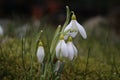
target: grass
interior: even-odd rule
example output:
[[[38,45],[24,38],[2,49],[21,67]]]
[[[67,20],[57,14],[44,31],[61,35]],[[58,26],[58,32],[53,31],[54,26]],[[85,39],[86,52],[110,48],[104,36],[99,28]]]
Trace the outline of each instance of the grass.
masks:
[[[109,32],[111,32],[109,30],[105,29],[100,35],[96,35],[96,33],[94,33],[90,34],[86,40],[83,40],[79,34],[75,40],[74,38],[74,42],[77,47],[79,51],[78,57],[73,61],[71,62],[66,62],[60,78],[62,80],[120,80],[120,58],[119,60],[120,54],[120,47],[119,42],[114,41]],[[25,36],[19,37],[15,36],[11,38],[12,37],[6,38],[8,39],[4,42],[1,42],[5,40],[5,36],[1,38],[0,51],[0,80],[39,80],[42,72],[41,69],[41,67],[37,60],[36,53],[37,40],[39,39],[39,34],[41,27],[38,31],[37,28],[33,33],[31,29],[30,32]],[[42,28],[43,30],[42,36],[40,37],[43,42],[45,49],[46,55],[50,53],[48,53],[49,51],[51,42],[55,29],[52,27],[47,27],[49,26]]]

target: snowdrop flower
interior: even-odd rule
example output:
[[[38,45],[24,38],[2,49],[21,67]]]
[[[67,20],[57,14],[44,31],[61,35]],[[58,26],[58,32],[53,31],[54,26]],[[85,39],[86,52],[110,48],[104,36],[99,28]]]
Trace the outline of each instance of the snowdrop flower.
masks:
[[[79,31],[81,35],[85,40],[87,37],[86,32],[82,25],[79,24],[76,19],[76,16],[73,14],[71,18],[71,21],[70,22],[66,27],[64,31],[65,33],[66,31],[65,39],[69,38],[68,37],[68,36],[72,36],[74,38],[77,34]]]
[[[63,63],[59,60],[58,60],[55,66],[54,72],[55,72],[59,71],[60,67],[60,65]]]
[[[3,36],[3,29],[1,25],[0,28],[0,36]]]
[[[77,49],[72,42],[72,38],[73,37],[69,36],[67,44],[68,50],[68,58],[71,60],[73,60],[74,57],[77,56],[78,51],[77,50]]]
[[[40,40],[39,45],[37,52],[37,57],[39,62],[42,63],[44,58],[45,53],[44,50],[42,42]]]
[[[56,56],[57,58],[68,57],[68,49],[66,44],[64,40],[64,36],[62,34],[60,37],[60,41],[58,43],[56,47]]]

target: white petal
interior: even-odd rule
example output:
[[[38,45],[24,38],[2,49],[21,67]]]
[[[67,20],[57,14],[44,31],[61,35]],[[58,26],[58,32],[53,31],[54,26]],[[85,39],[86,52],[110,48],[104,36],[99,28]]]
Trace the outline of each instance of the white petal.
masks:
[[[69,35],[73,37],[75,37],[76,36],[78,32],[77,33],[78,30],[74,20],[71,20],[71,21],[66,27],[64,31],[64,32],[71,29],[72,30],[77,32],[74,32],[68,31],[65,36],[65,39],[67,39]]]
[[[55,67],[54,71],[58,71],[60,67],[61,64],[62,63],[58,60],[55,66]]]
[[[67,57],[68,55],[68,51],[67,46],[64,40],[60,40],[57,45],[56,48],[56,57],[58,58],[63,57]]]
[[[74,54],[77,58],[77,53],[78,53],[77,49],[73,43],[72,44],[74,50]]]
[[[64,40],[62,40],[61,47],[61,52],[63,57],[68,57],[68,49],[66,44]]]
[[[81,35],[85,40],[87,37],[86,32],[82,25],[80,25],[76,20],[76,24]]]
[[[37,55],[38,61],[42,63],[44,58],[44,48],[40,46],[39,48],[38,46]]]
[[[78,31],[74,32],[71,32],[69,33],[71,37],[72,35],[73,38],[77,35]]]
[[[2,27],[0,25],[0,36],[2,36],[4,32]]]
[[[64,32],[70,29],[71,29],[72,25],[72,20],[66,27],[64,31]]]
[[[72,25],[72,22],[70,22],[66,27],[64,30],[64,32],[65,32],[71,29]],[[65,41],[67,39],[70,34],[70,32],[67,32],[65,36],[64,37]]]
[[[68,57],[70,60],[73,60],[74,56],[74,50],[72,44],[72,42],[68,42],[67,44],[68,48],[68,54],[69,52]]]
[[[76,30],[77,32],[78,30],[78,28],[76,24],[76,20],[71,20],[72,25],[72,29]]]
[[[76,24],[76,20],[71,20],[72,25],[71,30],[72,28],[73,32],[70,32],[70,34],[73,38],[77,35],[78,31],[78,28]]]
[[[56,57],[59,58],[60,58],[60,53],[61,49],[60,51],[61,47],[61,40],[60,40],[57,45],[56,48]]]

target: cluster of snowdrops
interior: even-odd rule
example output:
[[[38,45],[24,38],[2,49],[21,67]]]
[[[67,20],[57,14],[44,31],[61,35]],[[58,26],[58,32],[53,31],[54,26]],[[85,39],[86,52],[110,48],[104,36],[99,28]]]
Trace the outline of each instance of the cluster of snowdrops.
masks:
[[[57,58],[56,64],[54,70],[53,68],[53,72],[55,72],[59,71],[60,68],[62,64],[66,59],[70,61],[71,61],[75,58],[76,58],[78,53],[78,49],[76,47],[73,42],[73,40],[79,32],[83,38],[86,39],[87,37],[86,31],[85,30],[83,26],[77,22],[76,16],[74,12],[69,10],[69,7],[68,6],[66,7],[67,11],[67,15],[65,23],[61,28],[61,25],[58,26],[52,40],[50,50],[50,55],[49,55],[50,57],[48,62],[50,62],[50,63],[54,61],[54,58]],[[44,59],[46,55],[44,45],[41,40],[39,40],[38,45],[37,51],[36,52],[38,60],[43,66],[44,64],[45,66],[46,62]],[[44,76],[45,75],[45,71],[43,71]],[[46,66],[48,66],[47,64]]]

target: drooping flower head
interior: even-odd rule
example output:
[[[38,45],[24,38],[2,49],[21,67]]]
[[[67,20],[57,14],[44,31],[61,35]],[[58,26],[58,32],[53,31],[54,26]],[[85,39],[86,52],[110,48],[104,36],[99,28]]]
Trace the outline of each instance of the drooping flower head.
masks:
[[[77,49],[74,45],[72,41],[72,37],[70,36],[69,35],[67,44],[68,50],[68,58],[71,60],[73,60],[74,57],[77,56],[78,51],[77,50]]]
[[[66,38],[67,40],[68,36],[72,36],[73,38],[77,35],[78,31],[85,40],[87,37],[86,32],[82,25],[81,25],[77,22],[75,14],[73,14],[71,18],[71,20],[69,24],[68,24],[64,30],[64,32],[67,32],[65,36],[65,40]]]
[[[43,62],[45,53],[44,50],[42,42],[40,40],[39,45],[37,52],[37,57],[39,62],[42,63]]]
[[[55,72],[59,71],[60,67],[62,63],[59,59],[56,63],[54,71]]]
[[[4,31],[3,30],[2,26],[0,26],[0,36],[3,36]]]
[[[66,44],[64,40],[64,36],[62,35],[61,34],[60,39],[56,47],[56,57],[59,59],[63,57],[68,57],[68,49]]]

